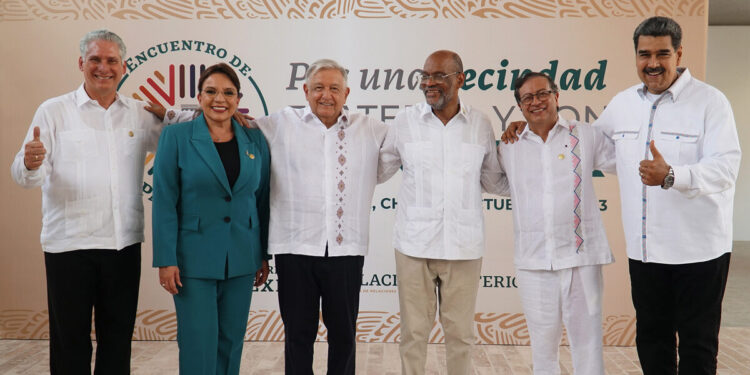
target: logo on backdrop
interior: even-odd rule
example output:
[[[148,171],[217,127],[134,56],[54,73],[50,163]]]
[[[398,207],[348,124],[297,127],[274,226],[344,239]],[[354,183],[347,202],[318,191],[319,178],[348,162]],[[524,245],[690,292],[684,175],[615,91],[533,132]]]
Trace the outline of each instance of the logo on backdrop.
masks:
[[[239,78],[241,87],[239,111],[256,117],[268,114],[265,98],[251,73],[252,69],[247,60],[217,44],[199,40],[174,40],[153,45],[125,59],[126,71],[118,87],[121,94],[140,100],[157,103],[167,108],[188,109],[199,109],[197,98],[197,85],[200,75],[207,67],[223,61],[233,67]],[[151,201],[153,191],[152,182],[153,166],[147,168],[147,173],[143,185],[143,194]],[[152,162],[154,154],[149,154],[146,159],[146,165]]]

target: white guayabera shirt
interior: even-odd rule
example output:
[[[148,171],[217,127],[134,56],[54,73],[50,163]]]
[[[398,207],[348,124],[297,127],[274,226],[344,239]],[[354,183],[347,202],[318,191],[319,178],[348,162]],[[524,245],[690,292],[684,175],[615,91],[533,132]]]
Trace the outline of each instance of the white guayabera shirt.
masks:
[[[391,176],[403,165],[403,178],[399,193],[393,241],[394,247],[405,255],[422,258],[456,260],[481,258],[484,251],[484,218],[481,203],[483,189],[494,194],[500,185],[501,173],[496,154],[496,141],[490,122],[484,114],[467,106],[461,101],[459,112],[445,125],[433,114],[430,106],[422,102],[398,113],[389,128],[387,138],[381,153],[381,178],[386,179]]]
[[[324,256],[327,244],[329,256],[367,255],[369,241],[369,223],[373,193],[377,180],[379,152],[386,135],[387,128],[385,124],[366,115],[344,111],[333,126],[328,128],[312,113],[310,106],[301,109],[287,108],[252,122],[261,129],[267,140],[271,155],[269,254],[291,254],[317,256]]]
[[[545,142],[527,126],[514,144],[500,143],[498,147],[499,160],[507,176],[513,201],[513,209],[515,248],[514,262],[518,269],[537,270],[556,270],[580,266],[612,263],[613,259],[600,216],[600,206],[594,191],[592,174],[595,169],[611,172],[615,169],[614,147],[604,134],[587,124],[560,118],[550,131]]]
[[[88,97],[82,85],[75,91],[45,101],[37,110],[23,144],[32,140],[34,126],[40,127],[40,138],[47,151],[43,164],[37,170],[27,170],[24,164],[24,146],[17,154],[11,167],[12,179],[25,188],[42,186],[42,221],[41,242],[44,252],[56,253],[80,249],[121,249],[132,244],[144,241],[142,195],[144,164],[147,151],[155,151],[163,124],[158,118],[144,110],[145,103],[118,94],[114,103],[107,110]]]
[[[692,77],[687,69],[679,68],[680,76],[660,98],[653,102],[646,96],[643,84],[636,85],[615,96],[595,123],[615,144],[618,176],[622,205],[622,218],[626,240],[628,257],[635,260],[668,264],[694,263],[714,259],[731,250],[733,203],[741,153],[735,122],[729,101],[720,91]],[[674,186],[668,190],[642,184],[638,171],[640,161],[646,158],[653,159],[648,144],[652,139],[668,165],[674,168]]]

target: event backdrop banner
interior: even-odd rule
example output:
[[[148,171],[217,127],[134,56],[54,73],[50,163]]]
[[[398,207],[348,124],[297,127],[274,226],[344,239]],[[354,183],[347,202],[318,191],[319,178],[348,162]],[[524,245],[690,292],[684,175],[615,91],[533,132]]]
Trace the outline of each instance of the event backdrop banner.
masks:
[[[639,1],[603,0],[567,1],[511,0],[388,1],[374,0],[281,1],[217,0],[176,1],[154,0],[76,0],[72,1],[6,0],[0,2],[0,114],[2,150],[0,164],[8,168],[20,148],[37,106],[49,98],[74,90],[83,80],[77,66],[79,38],[92,29],[107,28],[121,35],[127,44],[126,68],[119,94],[181,108],[196,108],[196,80],[204,67],[221,61],[233,65],[241,79],[243,95],[239,109],[256,117],[306,103],[302,89],[307,65],[320,58],[334,58],[349,70],[348,110],[366,113],[389,123],[398,111],[424,99],[418,88],[418,70],[432,50],[451,49],[463,57],[466,83],[459,94],[463,102],[488,114],[498,138],[509,121],[523,119],[513,97],[513,81],[526,69],[547,71],[560,87],[561,116],[589,122],[595,120],[613,95],[637,82],[632,34],[636,25],[651,14],[675,17],[685,30],[683,62],[699,79],[705,75],[707,0],[661,0]],[[41,219],[41,189],[25,190],[15,185],[6,171],[1,187],[3,245],[0,254],[0,338],[48,338],[43,257],[39,242]],[[480,203],[485,211],[487,240],[475,317],[478,344],[528,344],[529,337],[519,300],[513,262],[512,199],[487,194]],[[363,342],[399,342],[399,314],[392,233],[401,175],[377,187],[372,203],[370,250],[365,262],[357,338]],[[635,333],[616,177],[594,175],[601,211],[616,262],[604,268],[605,282],[603,327],[605,345],[633,345]],[[140,299],[134,340],[163,340],[176,338],[176,321],[171,297],[159,287],[157,272],[151,268],[150,208],[153,154],[148,156],[143,186],[146,226]],[[284,340],[283,327],[278,311],[276,274],[272,272],[267,283],[254,292],[246,334],[248,340]],[[436,322],[429,342],[443,342],[441,326]],[[325,340],[327,331],[321,321],[318,339]]]

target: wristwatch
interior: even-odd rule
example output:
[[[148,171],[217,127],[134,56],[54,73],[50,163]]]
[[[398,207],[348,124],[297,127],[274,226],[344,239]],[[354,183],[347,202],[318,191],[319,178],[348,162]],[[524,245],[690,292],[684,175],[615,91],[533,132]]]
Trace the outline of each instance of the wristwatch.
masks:
[[[674,176],[674,171],[672,167],[670,166],[667,174],[665,177],[661,186],[665,190],[670,188],[673,186],[675,177]]]

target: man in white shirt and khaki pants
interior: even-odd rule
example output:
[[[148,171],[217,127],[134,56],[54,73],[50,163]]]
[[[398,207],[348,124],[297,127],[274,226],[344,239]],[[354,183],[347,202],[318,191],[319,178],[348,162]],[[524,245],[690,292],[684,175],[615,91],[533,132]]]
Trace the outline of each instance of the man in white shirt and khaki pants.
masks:
[[[92,313],[94,308],[97,345],[95,374],[129,374],[131,346],[139,289],[141,258],[140,244],[144,241],[142,192],[144,164],[147,151],[155,151],[163,125],[157,118],[144,110],[146,104],[117,94],[117,88],[125,70],[125,45],[117,35],[107,30],[97,30],[86,34],[80,42],[79,69],[83,72],[84,82],[77,90],[46,101],[38,108],[24,142],[11,167],[13,179],[24,188],[42,187],[42,202],[43,212],[41,242],[45,257],[50,334],[50,373],[55,374],[90,374],[92,345],[90,337]]]
[[[458,97],[458,91],[465,81],[461,58],[452,51],[436,51],[426,59],[421,77],[420,88],[424,93],[426,101],[401,111],[390,126],[381,155],[382,179],[390,177],[403,165],[403,179],[398,198],[394,239],[401,320],[401,337],[400,350],[403,375],[424,374],[428,341],[437,309],[445,336],[448,374],[471,374],[471,351],[474,341],[474,312],[484,249],[484,228],[481,192],[498,186],[500,175],[496,154],[494,133],[486,115],[464,104]]]

